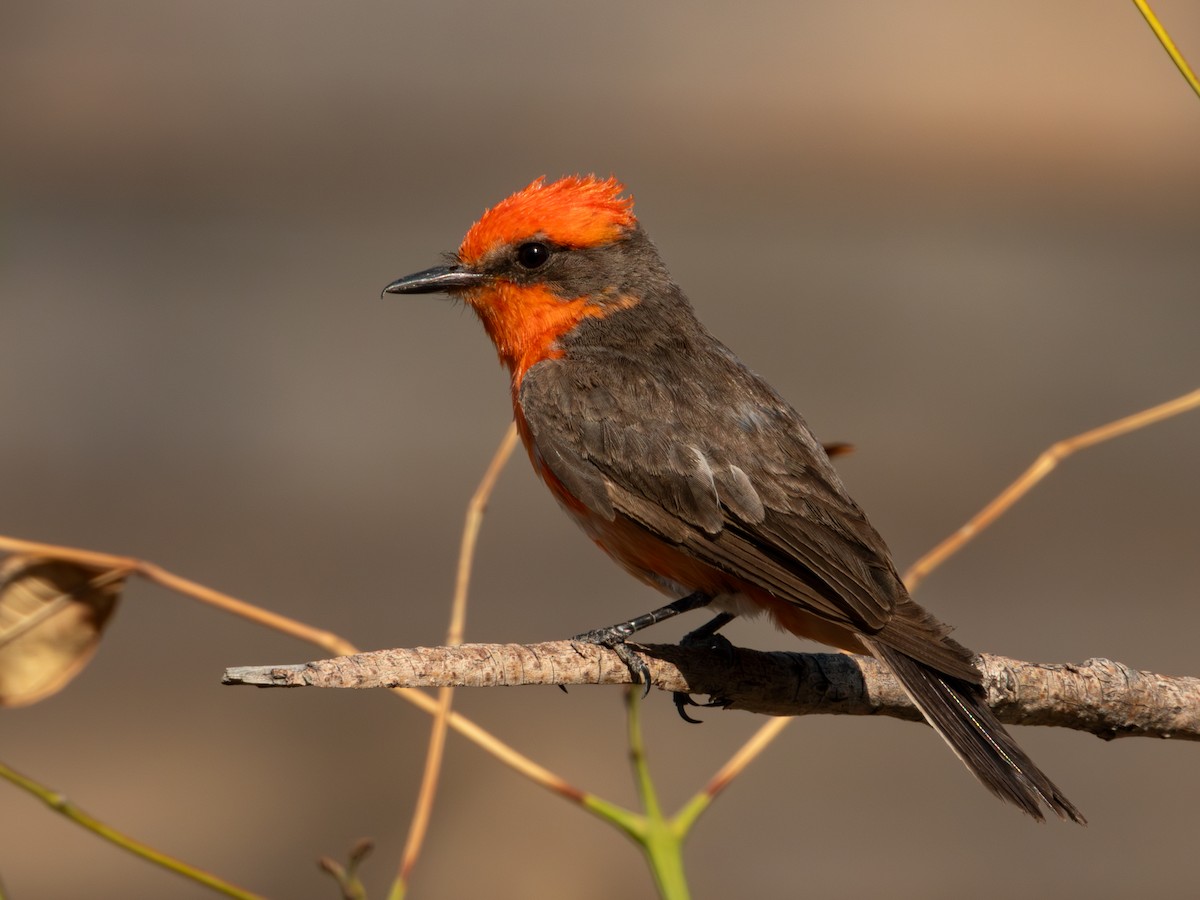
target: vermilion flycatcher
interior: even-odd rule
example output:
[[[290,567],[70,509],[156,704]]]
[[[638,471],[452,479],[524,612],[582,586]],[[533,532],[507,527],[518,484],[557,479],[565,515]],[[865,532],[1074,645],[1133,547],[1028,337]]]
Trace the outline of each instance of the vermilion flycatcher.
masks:
[[[705,329],[633,215],[632,200],[616,180],[572,177],[546,184],[542,178],[486,211],[466,235],[453,262],[402,278],[384,288],[389,294],[443,292],[462,299],[477,313],[511,375],[515,420],[536,472],[586,534],[629,572],[677,600],[657,611],[580,637],[618,649],[637,678],[647,679],[644,663],[622,643],[634,631],[680,612],[712,605],[721,615],[695,633],[710,635],[737,615],[767,613],[780,628],[854,653],[872,655],[893,672],[927,720],[986,787],[1040,821],[1043,803],[1060,816],[1082,823],[1085,819],[1015,743],[986,705],[974,653],[947,636],[950,629],[911,599],[896,571],[887,546],[845,489],[826,454],[796,410]]]

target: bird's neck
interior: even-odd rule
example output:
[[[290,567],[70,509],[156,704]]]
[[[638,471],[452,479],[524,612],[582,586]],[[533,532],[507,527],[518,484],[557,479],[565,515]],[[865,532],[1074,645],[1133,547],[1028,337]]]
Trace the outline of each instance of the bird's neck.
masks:
[[[500,358],[511,374],[514,394],[525,373],[534,365],[544,360],[561,357],[563,353],[559,342],[581,322],[590,318],[601,318],[613,311],[633,305],[637,300],[599,303],[586,296],[565,300],[543,286],[523,286],[501,283],[467,300],[478,315]]]

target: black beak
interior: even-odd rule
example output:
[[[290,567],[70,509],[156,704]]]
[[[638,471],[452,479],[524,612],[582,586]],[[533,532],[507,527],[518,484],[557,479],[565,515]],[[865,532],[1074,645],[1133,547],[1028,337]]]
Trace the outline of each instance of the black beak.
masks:
[[[402,294],[416,294],[446,292],[451,293],[480,285],[486,280],[487,276],[466,269],[459,265],[435,267],[403,277],[389,284],[383,289],[383,293]]]

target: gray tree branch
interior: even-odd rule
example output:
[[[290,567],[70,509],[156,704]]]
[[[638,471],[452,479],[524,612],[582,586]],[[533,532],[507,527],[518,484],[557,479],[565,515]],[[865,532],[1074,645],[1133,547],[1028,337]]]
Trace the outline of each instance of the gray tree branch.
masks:
[[[728,651],[665,645],[631,645],[640,652],[650,668],[653,685],[661,690],[709,696],[716,706],[770,715],[884,715],[913,721],[922,718],[889,672],[872,659],[836,653],[764,652],[730,647]],[[1130,735],[1200,741],[1200,678],[1157,675],[1102,658],[1079,663],[1039,664],[984,653],[980,658],[989,703],[1003,723],[1060,726],[1089,732],[1107,740]],[[274,687],[402,688],[544,685],[629,684],[630,673],[612,650],[590,644],[559,641],[536,644],[465,644],[460,646],[384,650],[294,665],[227,668],[222,683]]]

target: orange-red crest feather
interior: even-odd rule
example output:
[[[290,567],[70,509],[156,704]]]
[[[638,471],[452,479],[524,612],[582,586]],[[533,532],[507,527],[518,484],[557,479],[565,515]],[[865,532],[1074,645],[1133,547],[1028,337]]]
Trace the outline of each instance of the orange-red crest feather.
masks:
[[[571,176],[546,184],[544,176],[488,209],[467,233],[458,252],[459,260],[468,265],[476,263],[493,248],[541,235],[550,242],[573,248],[592,247],[612,241],[625,229],[633,227],[636,221],[632,211],[633,197],[621,197],[625,187],[613,177],[602,180],[592,176]]]

